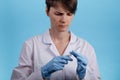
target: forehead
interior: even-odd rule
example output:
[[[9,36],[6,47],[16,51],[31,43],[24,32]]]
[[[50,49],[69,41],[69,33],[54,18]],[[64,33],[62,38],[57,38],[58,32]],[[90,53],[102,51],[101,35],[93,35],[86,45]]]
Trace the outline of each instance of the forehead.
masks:
[[[50,10],[59,12],[64,13],[69,13],[71,12],[67,10],[62,4],[59,3],[55,6],[50,7]]]

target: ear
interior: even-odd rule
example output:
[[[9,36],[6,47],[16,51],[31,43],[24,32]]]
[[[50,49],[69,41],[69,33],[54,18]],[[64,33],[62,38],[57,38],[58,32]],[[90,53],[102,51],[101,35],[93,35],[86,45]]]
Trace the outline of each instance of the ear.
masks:
[[[46,12],[47,16],[49,16],[49,12],[47,6],[46,8]]]

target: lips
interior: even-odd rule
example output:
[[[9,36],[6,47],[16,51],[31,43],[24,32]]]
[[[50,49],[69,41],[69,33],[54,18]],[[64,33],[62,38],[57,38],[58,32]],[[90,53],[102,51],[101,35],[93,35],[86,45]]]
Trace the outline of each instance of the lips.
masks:
[[[58,25],[61,27],[67,27],[67,25]]]

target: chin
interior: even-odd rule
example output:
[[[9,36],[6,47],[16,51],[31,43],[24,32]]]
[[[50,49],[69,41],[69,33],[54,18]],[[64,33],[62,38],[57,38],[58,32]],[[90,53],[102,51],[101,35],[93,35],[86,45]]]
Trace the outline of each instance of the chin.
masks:
[[[64,32],[68,31],[68,26],[59,26],[58,29],[59,31]]]
[[[67,29],[63,29],[59,30],[59,32],[67,32],[69,30]]]

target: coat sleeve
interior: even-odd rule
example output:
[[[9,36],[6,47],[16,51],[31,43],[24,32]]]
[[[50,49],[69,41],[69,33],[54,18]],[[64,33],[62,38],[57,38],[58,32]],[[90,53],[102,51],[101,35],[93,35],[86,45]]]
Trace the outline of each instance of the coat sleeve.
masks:
[[[98,65],[95,52],[93,48],[91,47],[89,47],[88,50],[89,51],[88,54],[89,52],[88,56],[88,60],[87,73],[84,80],[101,80],[100,73],[99,72]]]
[[[11,80],[43,80],[42,77],[40,69],[36,70],[34,70],[34,65],[33,61],[34,63],[33,51],[33,47],[32,42],[30,43],[31,42],[27,43],[29,42],[25,42],[23,46],[19,60],[19,65],[16,67],[14,69],[12,73]]]

